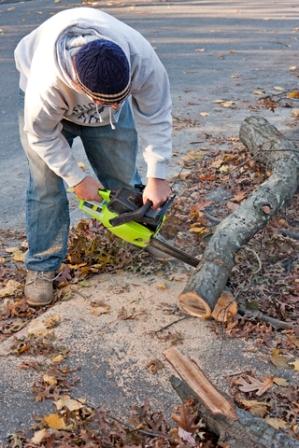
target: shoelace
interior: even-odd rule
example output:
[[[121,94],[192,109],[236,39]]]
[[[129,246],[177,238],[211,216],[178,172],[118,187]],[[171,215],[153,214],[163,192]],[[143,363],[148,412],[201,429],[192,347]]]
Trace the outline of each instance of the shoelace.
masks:
[[[45,281],[52,282],[56,280],[56,279],[60,277],[61,273],[58,273],[57,275],[50,279],[46,277],[45,276],[45,272],[41,271],[36,271],[36,275],[34,279],[33,279],[26,283],[28,284],[26,285],[34,283],[37,279],[40,279]]]

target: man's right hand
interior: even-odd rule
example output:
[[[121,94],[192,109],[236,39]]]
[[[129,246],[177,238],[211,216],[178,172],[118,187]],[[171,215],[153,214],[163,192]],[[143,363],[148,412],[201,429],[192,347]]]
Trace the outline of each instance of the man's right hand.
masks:
[[[73,189],[78,198],[83,200],[96,201],[100,202],[100,197],[98,193],[98,190],[104,188],[102,184],[98,180],[91,176],[86,176],[80,183],[73,187]]]

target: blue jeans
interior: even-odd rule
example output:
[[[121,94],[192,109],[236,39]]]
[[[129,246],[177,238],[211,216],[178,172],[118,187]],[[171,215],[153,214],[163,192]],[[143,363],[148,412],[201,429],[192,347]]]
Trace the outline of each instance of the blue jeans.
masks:
[[[35,271],[56,271],[66,255],[70,220],[69,215],[68,201],[63,180],[54,173],[31,147],[28,143],[26,135],[23,130],[24,124],[24,95],[21,91],[20,98],[19,122],[21,142],[26,154],[29,165],[29,182],[26,199],[26,228],[28,243],[28,250],[25,262],[26,268]],[[63,120],[63,133],[71,147],[75,137],[81,138],[86,154],[96,175],[105,187],[111,189],[126,185],[142,183],[136,169],[137,144],[137,135],[130,105],[127,100],[121,110],[115,131],[111,129],[110,125],[98,127],[92,127],[82,126]]]

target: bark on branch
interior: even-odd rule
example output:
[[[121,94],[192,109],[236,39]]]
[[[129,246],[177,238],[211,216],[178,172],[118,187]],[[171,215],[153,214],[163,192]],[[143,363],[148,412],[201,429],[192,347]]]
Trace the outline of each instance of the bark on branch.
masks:
[[[176,348],[170,348],[164,352],[165,357],[171,364],[183,380],[181,380],[173,375],[170,380],[173,388],[183,401],[185,401],[191,398],[196,400],[201,414],[210,430],[219,436],[219,442],[226,444],[231,448],[299,448],[299,442],[292,438],[288,437],[286,433],[275,429],[267,424],[265,420],[254,416],[248,412],[233,405],[229,398],[219,392],[209,380],[205,376],[196,363],[183,355]]]
[[[299,183],[299,150],[294,142],[288,140],[273,126],[266,119],[259,117],[249,117],[242,123],[240,131],[240,139],[250,152],[256,161],[265,165],[272,171],[272,175],[247,199],[231,214],[218,225],[214,234],[210,240],[203,256],[202,261],[189,280],[179,298],[179,305],[186,313],[203,318],[208,318],[212,315],[216,320],[225,321],[229,315],[237,314],[237,305],[233,296],[229,291],[224,291],[227,281],[234,264],[234,257],[237,251],[245,244],[261,229],[268,223],[270,219],[295,193]]]

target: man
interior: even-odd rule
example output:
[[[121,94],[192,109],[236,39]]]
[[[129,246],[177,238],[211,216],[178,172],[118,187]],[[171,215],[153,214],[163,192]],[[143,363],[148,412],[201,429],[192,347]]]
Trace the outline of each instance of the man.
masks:
[[[49,19],[20,41],[15,51],[16,66],[20,74],[20,87],[24,102],[20,116],[20,132],[22,144],[27,156],[30,172],[30,178],[26,202],[26,224],[29,249],[26,258],[27,275],[25,293],[28,303],[34,306],[41,306],[51,303],[53,296],[53,279],[66,254],[69,224],[68,202],[65,190],[65,184],[73,189],[80,199],[99,201],[98,189],[103,187],[110,188],[141,183],[136,167],[137,137],[135,122],[147,165],[147,181],[143,196],[144,201],[151,200],[155,208],[159,207],[171,193],[167,180],[167,163],[171,154],[171,104],[169,82],[165,69],[150,44],[135,30],[111,16],[96,9],[82,7],[62,11]],[[75,137],[80,137],[96,177],[86,175],[79,167],[71,152],[71,147]]]

